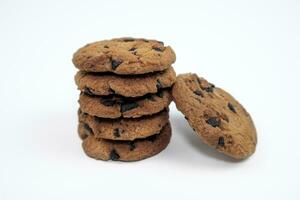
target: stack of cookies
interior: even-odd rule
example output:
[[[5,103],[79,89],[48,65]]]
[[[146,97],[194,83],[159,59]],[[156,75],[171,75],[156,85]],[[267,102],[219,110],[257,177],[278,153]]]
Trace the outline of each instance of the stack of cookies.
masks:
[[[73,56],[73,63],[79,70],[75,77],[75,81],[80,91],[79,103],[80,107],[78,112],[79,122],[78,130],[80,138],[83,140],[83,148],[86,154],[92,158],[104,160],[111,160],[134,161],[144,159],[160,152],[168,145],[171,135],[171,127],[169,121],[168,107],[172,99],[170,92],[170,88],[176,80],[176,75],[174,70],[170,65],[175,62],[175,54],[169,46],[164,46],[163,42],[152,40],[128,38],[120,38],[118,39],[106,40],[89,44],[79,49]]]

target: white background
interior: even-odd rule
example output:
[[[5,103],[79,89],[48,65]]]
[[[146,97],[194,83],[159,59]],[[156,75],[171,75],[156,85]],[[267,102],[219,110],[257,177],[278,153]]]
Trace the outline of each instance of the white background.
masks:
[[[0,200],[21,199],[131,199],[223,199],[300,199],[299,185],[300,173],[300,135],[299,126],[300,98],[299,94],[300,56],[300,1],[277,0],[263,1],[217,1],[213,0],[203,1],[164,1],[160,0],[142,1],[47,1],[29,0],[25,1],[1,0],[0,5],[0,112],[1,132],[0,159]],[[81,148],[81,142],[76,133],[77,122],[78,94],[73,78],[76,71],[71,62],[73,52],[86,43],[121,36],[132,36],[158,39],[173,47],[177,55],[177,60],[174,66],[178,74],[186,72],[195,72],[217,85],[231,92],[247,109],[252,115],[258,131],[258,144],[256,153],[246,161],[234,162],[202,144],[174,105],[171,106],[171,120],[173,131],[173,136],[170,144],[165,151],[154,157],[138,162],[128,163],[96,161],[85,156]]]

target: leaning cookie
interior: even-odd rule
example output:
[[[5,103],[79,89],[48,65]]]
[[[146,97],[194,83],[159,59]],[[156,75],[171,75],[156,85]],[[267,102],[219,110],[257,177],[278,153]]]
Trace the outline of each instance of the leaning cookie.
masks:
[[[114,140],[124,140],[131,141],[140,138],[145,138],[156,134],[160,132],[162,128],[168,123],[169,116],[168,115],[168,110],[165,110],[159,113],[149,116],[138,118],[127,118],[109,119],[94,117],[82,112],[80,109],[78,113],[79,117],[80,126],[79,128],[84,130],[79,131],[82,135],[79,136],[83,139],[92,133],[96,139],[98,138]]]
[[[221,152],[236,159],[243,159],[248,157],[254,153],[257,142],[256,129],[250,116],[240,103],[225,91],[212,85],[204,79],[199,77],[195,74],[184,74],[178,76],[172,90],[172,95],[177,108],[184,114],[189,123],[202,139],[207,144],[214,147]]]
[[[160,152],[167,147],[171,137],[171,127],[169,123],[163,127],[160,133],[143,139],[137,139],[133,141],[118,141],[102,139],[96,139],[92,134],[84,139],[82,145],[85,153],[90,157],[101,160],[137,161],[150,157]],[[80,133],[81,129],[78,130]]]
[[[92,72],[112,72],[118,74],[143,74],[151,72],[166,70],[171,64],[175,62],[176,58],[174,51],[168,46],[164,46],[163,42],[152,40],[129,38],[119,38],[117,39],[107,40],[91,43],[79,49],[73,56],[73,64],[80,70]]]
[[[149,94],[143,97],[129,98],[114,95],[112,96],[94,96],[83,93],[81,93],[79,99],[80,109],[84,112],[90,115],[99,117],[104,118],[117,118],[121,117],[128,118],[135,118],[140,117],[146,115],[151,115],[159,112],[167,108],[170,103],[172,99],[170,92],[167,90],[163,90],[155,94]]]
[[[91,94],[98,95],[104,95],[117,94],[128,97],[134,97],[143,96],[149,93],[156,93],[160,89],[170,87],[175,82],[176,78],[176,74],[173,68],[171,67],[164,71],[142,75],[130,76],[117,76],[113,74],[97,73],[89,73],[81,71],[78,72],[75,77],[75,81],[77,85],[79,90],[84,91]]]

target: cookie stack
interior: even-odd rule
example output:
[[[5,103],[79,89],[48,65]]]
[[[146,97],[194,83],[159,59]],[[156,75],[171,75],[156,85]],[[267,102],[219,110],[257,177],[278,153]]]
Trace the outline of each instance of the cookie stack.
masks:
[[[119,39],[106,40],[89,44],[79,49],[73,56],[73,63],[79,70],[74,78],[80,92],[79,102],[80,106],[78,113],[79,121],[78,132],[80,137],[83,141],[83,148],[86,154],[92,158],[104,160],[111,160],[134,161],[144,159],[160,152],[168,145],[171,135],[171,129],[169,121],[168,107],[172,99],[170,92],[170,88],[177,78],[174,70],[170,65],[175,62],[175,54],[169,46],[164,46],[163,42],[152,40],[129,38],[117,38]]]

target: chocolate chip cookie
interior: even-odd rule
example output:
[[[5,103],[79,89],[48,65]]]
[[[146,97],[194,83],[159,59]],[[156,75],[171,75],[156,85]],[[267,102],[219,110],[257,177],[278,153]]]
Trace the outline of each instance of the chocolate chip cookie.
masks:
[[[130,76],[117,76],[113,74],[97,73],[89,73],[81,71],[78,72],[75,77],[75,81],[77,85],[79,90],[84,91],[91,94],[100,95],[104,95],[117,94],[128,97],[132,97],[143,96],[149,93],[156,93],[160,89],[170,87],[174,83],[176,79],[176,75],[174,69],[171,67],[164,71],[142,75]]]
[[[255,151],[257,140],[256,130],[252,120],[249,114],[238,101],[225,91],[216,87],[202,78],[200,78],[195,74],[184,74],[178,76],[172,90],[172,95],[177,107],[185,116],[189,123],[202,139],[207,144],[214,147],[221,152],[236,159],[243,159],[253,154]]]
[[[97,140],[98,138],[114,140],[129,140],[131,141],[140,138],[145,138],[156,134],[160,132],[162,128],[168,123],[169,116],[168,115],[168,110],[166,110],[156,114],[139,118],[127,118],[109,119],[94,117],[80,111],[78,112],[80,125],[83,130],[79,131],[82,135],[79,136],[83,139],[92,133]]]
[[[84,112],[90,115],[99,117],[104,118],[117,118],[121,117],[128,118],[135,118],[140,117],[146,115],[151,115],[159,112],[168,107],[172,99],[170,92],[167,90],[162,90],[155,94],[149,94],[145,96],[141,97],[131,98],[114,95],[110,96],[98,96],[90,95],[85,93],[81,93],[79,99],[80,109]]]
[[[106,160],[110,160],[117,161],[115,160],[124,161],[136,161],[144,159],[152,156],[160,152],[167,147],[171,137],[171,127],[169,123],[163,127],[160,133],[143,139],[137,139],[133,141],[120,141],[110,140],[95,138],[93,134],[91,134],[84,139],[82,145],[86,155],[95,159]],[[80,129],[78,131],[80,132],[84,129]]]
[[[168,46],[164,46],[164,43],[159,41],[133,38],[119,38],[117,39],[107,40],[91,43],[79,49],[73,56],[73,64],[80,70],[92,72],[112,72],[118,74],[143,74],[167,69],[171,64],[175,62],[176,58],[174,51]]]

